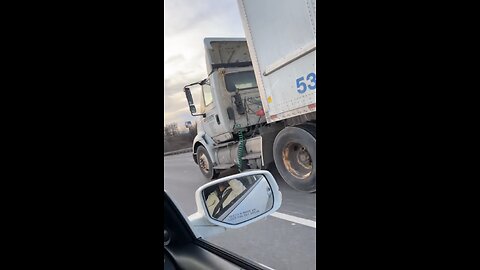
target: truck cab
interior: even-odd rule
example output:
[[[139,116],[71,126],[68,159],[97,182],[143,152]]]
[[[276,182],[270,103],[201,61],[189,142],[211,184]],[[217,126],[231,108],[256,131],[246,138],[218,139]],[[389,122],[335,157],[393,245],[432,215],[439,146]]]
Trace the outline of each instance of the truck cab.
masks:
[[[258,88],[245,39],[225,38],[206,38],[204,42],[206,53],[206,61],[208,77],[200,82],[202,90],[202,98],[200,106],[200,112],[203,116],[199,120],[204,132],[217,144],[229,141],[235,138],[235,131],[244,129],[247,130],[251,127],[265,122],[265,117],[257,115],[257,112],[261,111],[262,105]]]
[[[243,162],[241,157],[247,152],[244,145],[240,144],[244,138],[252,138],[254,133],[258,131],[258,127],[266,122],[257,82],[250,57],[246,40],[242,38],[205,38],[204,43],[208,76],[201,81],[190,84],[184,88],[192,115],[198,116],[197,121],[197,135],[194,140],[193,153],[194,160],[199,164],[203,174],[208,178],[218,175],[218,171],[231,168]],[[201,86],[201,100],[194,103],[189,88],[196,85]],[[258,153],[259,151],[249,147],[250,153]],[[256,140],[251,140],[247,143],[250,147]],[[258,169],[262,166],[253,166]],[[245,139],[245,144],[249,141]],[[230,146],[225,148],[221,146]],[[198,152],[200,147],[200,156]]]

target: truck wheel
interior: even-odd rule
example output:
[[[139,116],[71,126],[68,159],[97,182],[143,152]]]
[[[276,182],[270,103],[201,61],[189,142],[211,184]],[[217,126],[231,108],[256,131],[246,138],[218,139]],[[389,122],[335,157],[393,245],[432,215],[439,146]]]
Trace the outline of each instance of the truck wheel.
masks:
[[[213,169],[213,163],[211,159],[208,154],[207,150],[202,146],[197,147],[197,163],[203,175],[209,180],[211,180],[219,175],[219,172]]]
[[[316,133],[315,126],[309,125],[302,125],[294,127],[287,127],[278,133],[274,141],[273,154],[275,164],[280,174],[289,186],[299,191],[314,192],[316,191]]]

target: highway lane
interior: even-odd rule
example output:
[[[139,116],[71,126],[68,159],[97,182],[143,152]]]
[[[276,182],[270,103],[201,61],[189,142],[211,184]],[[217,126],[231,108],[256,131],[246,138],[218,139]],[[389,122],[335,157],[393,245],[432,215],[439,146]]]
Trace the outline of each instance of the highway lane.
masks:
[[[316,228],[311,226],[316,223],[316,194],[303,193],[290,188],[276,171],[272,171],[283,195],[282,207],[278,210],[279,218],[270,216],[265,219],[236,230],[230,230],[220,235],[213,237],[208,240],[231,251],[272,268],[280,270],[287,269],[316,269]],[[164,157],[164,188],[187,216],[193,214],[196,210],[194,195],[197,188],[208,182],[203,176],[194,162],[191,153],[169,156]],[[220,177],[235,173],[235,169],[223,173]]]

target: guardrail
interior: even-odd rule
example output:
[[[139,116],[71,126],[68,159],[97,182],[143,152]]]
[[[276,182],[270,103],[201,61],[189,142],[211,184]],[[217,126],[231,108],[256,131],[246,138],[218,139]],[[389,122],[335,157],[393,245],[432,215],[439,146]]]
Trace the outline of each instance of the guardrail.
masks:
[[[192,148],[185,148],[187,149],[175,150],[177,151],[164,152],[164,156],[166,156],[178,154],[192,152]]]

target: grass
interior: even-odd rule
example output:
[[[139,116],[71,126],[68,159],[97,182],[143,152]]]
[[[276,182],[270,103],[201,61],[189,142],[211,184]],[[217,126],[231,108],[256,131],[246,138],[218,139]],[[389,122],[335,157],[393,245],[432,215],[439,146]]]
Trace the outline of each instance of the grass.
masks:
[[[173,137],[165,137],[164,140],[164,152],[167,152],[179,150],[192,147],[193,139],[193,138],[191,134],[179,134]]]

